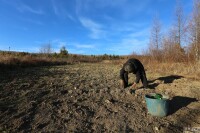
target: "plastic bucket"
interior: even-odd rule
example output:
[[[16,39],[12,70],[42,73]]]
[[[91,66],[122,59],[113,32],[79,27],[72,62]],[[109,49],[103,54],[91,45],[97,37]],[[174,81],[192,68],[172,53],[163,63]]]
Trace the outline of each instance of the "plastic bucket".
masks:
[[[156,93],[151,93],[146,95],[145,94],[145,99],[148,111],[151,115],[156,116],[162,117],[167,115],[169,110],[169,97],[165,95],[164,96],[163,94],[161,99],[154,98],[156,97]]]

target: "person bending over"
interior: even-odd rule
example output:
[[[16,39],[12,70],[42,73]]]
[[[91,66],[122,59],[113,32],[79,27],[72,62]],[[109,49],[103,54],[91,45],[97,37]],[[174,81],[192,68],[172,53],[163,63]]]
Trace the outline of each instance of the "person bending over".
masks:
[[[135,74],[136,75],[136,79],[132,86],[131,87],[131,88],[135,88],[137,83],[139,83],[139,82],[141,78],[142,83],[144,88],[147,88],[148,85],[146,76],[144,68],[141,62],[137,59],[132,58],[128,60],[123,64],[122,70],[121,68],[120,73],[120,83],[122,88],[124,88],[128,87],[128,74],[131,73]]]

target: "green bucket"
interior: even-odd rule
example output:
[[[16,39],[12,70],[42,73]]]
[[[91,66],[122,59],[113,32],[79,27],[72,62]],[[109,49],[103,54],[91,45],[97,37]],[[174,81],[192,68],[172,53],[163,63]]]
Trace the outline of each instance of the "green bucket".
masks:
[[[164,117],[162,116],[167,116],[167,115],[169,111],[169,97],[167,95],[163,95],[156,93],[151,93],[146,95],[145,94],[145,99],[148,111],[151,115],[155,116]]]

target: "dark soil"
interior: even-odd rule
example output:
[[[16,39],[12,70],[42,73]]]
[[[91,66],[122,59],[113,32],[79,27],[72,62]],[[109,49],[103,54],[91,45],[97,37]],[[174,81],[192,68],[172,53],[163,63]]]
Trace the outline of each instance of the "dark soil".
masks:
[[[141,82],[138,86],[138,90],[133,90],[131,94],[128,88],[122,90],[119,86],[119,74],[120,66],[107,63],[98,63],[94,64],[81,64],[60,66],[27,68],[0,72],[0,132],[70,132],[144,132],[148,133],[155,132],[183,132],[185,127],[198,127],[200,131],[200,81],[193,80],[179,75],[162,75],[149,73],[147,72],[147,77],[149,81],[149,88],[145,90],[141,88]],[[146,93],[155,92],[168,94],[170,97],[170,111],[167,117],[157,117],[153,116],[148,113],[144,97]],[[135,76],[130,73],[130,83],[134,81]]]

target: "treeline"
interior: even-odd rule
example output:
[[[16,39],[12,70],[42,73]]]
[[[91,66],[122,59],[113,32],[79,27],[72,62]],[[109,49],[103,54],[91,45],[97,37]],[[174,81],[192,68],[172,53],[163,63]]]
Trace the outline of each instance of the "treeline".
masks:
[[[188,18],[184,13],[184,12],[182,4],[180,0],[176,0],[176,7],[174,13],[174,21],[170,28],[167,32],[163,33],[161,21],[159,18],[159,15],[156,14],[153,19],[150,38],[149,47],[149,48],[146,54],[150,56],[152,60],[153,59],[162,62],[170,62],[168,61],[175,62],[186,62],[184,61],[193,62],[199,62],[200,60],[200,0],[193,0],[193,8]]]
[[[7,51],[0,51],[0,56],[5,57],[3,58],[8,57],[22,57],[26,56],[35,57],[44,57],[59,58],[68,59],[70,58],[77,59],[77,61],[84,59],[95,59],[96,61],[109,60],[113,60],[122,59],[126,56],[113,55],[106,54],[100,55],[89,55],[73,54],[69,54],[68,52],[64,54],[62,52],[58,53],[35,53],[23,52]]]
[[[87,55],[69,54],[67,51],[58,53],[33,53],[23,52],[5,51],[0,51],[0,68],[11,68],[22,67],[39,66],[58,65],[70,64],[77,63],[85,62],[86,63],[95,63],[100,62],[104,60],[118,60],[124,58],[118,55],[110,55],[106,54],[102,55]]]

